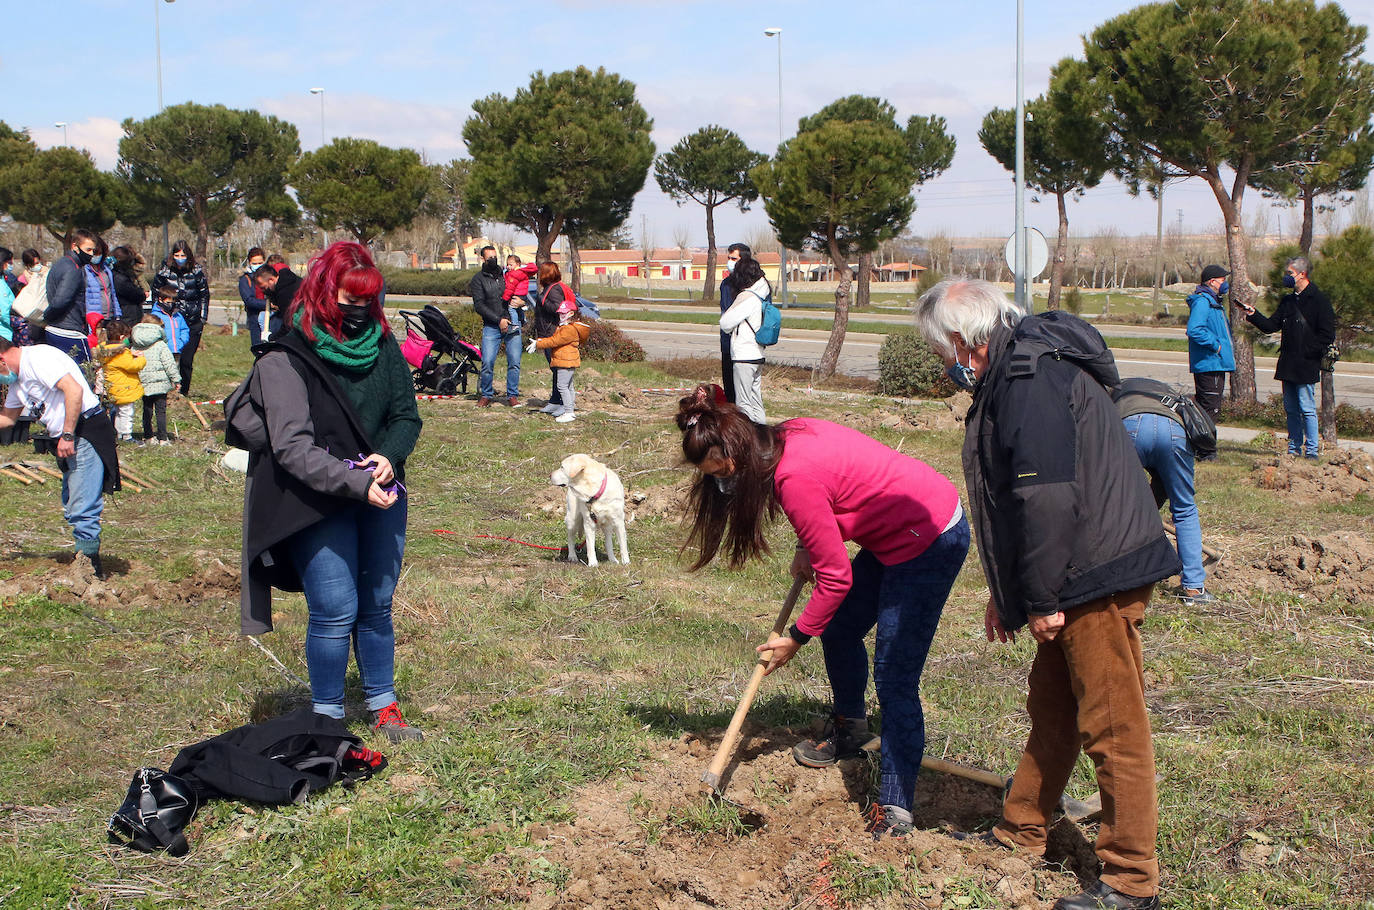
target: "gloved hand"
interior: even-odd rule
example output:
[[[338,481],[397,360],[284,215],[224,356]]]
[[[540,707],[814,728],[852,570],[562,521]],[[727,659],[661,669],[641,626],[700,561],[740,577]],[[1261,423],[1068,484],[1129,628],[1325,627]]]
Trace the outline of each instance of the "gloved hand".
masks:
[[[527,345],[526,350],[527,353],[534,353],[537,349],[537,344],[535,340],[531,340],[529,344]]]

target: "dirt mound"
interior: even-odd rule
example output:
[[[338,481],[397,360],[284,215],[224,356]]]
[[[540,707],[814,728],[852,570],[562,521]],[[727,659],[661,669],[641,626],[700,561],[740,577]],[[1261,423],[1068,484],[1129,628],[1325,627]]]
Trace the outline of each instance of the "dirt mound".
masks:
[[[677,519],[683,515],[689,490],[693,481],[689,478],[673,485],[661,486],[632,491],[627,494],[627,518],[655,517]]]
[[[1363,535],[1343,531],[1314,538],[1293,536],[1268,557],[1253,564],[1254,568],[1265,570],[1278,587],[1291,592],[1309,594],[1319,601],[1336,594],[1353,601],[1374,597],[1374,545]]]
[[[1350,500],[1361,494],[1374,494],[1374,459],[1367,453],[1353,449],[1333,449],[1318,462],[1286,455],[1281,455],[1256,464],[1253,475],[1255,483],[1261,488],[1284,492],[1301,501]]]
[[[87,561],[73,559],[67,554],[57,554],[50,558],[25,561],[17,565],[12,577],[0,581],[0,597],[31,594],[36,594],[61,603],[81,602],[89,606],[106,607],[177,603],[197,603],[210,600],[231,600],[239,598],[240,574],[237,566],[231,566],[206,551],[197,551],[194,555],[196,570],[190,577],[172,581],[160,580],[153,569],[145,564],[128,562],[109,555],[104,556],[105,579],[96,579]]]
[[[659,761],[642,771],[613,778],[580,790],[573,799],[574,821],[558,826],[531,826],[532,848],[516,858],[494,857],[489,872],[509,885],[507,899],[525,899],[530,907],[619,909],[698,907],[985,906],[973,897],[993,898],[996,906],[1046,908],[1055,897],[1079,890],[1074,873],[1046,867],[1025,856],[957,841],[937,831],[948,826],[967,830],[996,815],[1001,795],[993,789],[942,775],[922,776],[914,814],[919,829],[907,838],[873,841],[862,816],[872,776],[870,759],[851,761],[826,771],[798,767],[789,751],[800,735],[786,729],[746,732],[726,793],[730,803],[712,802],[701,795],[699,780],[718,743],[718,736],[699,738],[689,733],[671,744]],[[1079,868],[1092,861],[1092,852],[1076,828],[1062,822],[1053,831],[1050,855]],[[557,889],[519,873],[522,861],[535,870],[556,867],[567,872]]]

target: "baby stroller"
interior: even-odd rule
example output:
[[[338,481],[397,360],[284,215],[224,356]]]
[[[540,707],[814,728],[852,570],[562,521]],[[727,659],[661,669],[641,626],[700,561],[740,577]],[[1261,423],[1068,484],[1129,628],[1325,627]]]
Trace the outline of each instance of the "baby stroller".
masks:
[[[403,355],[412,368],[414,386],[417,392],[431,391],[436,394],[447,395],[466,393],[469,374],[480,372],[481,356],[479,348],[461,338],[442,311],[430,303],[418,311],[398,311],[407,324],[406,340],[400,345]]]

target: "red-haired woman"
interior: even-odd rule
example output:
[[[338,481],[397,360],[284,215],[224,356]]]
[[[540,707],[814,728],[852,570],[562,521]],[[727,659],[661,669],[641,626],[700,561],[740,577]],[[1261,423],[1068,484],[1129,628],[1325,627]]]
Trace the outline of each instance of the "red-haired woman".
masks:
[[[795,760],[809,767],[826,767],[856,755],[871,741],[865,706],[869,661],[863,639],[876,626],[873,676],[882,717],[881,780],[873,808],[873,835],[903,836],[912,829],[911,805],[924,746],[924,721],[919,695],[919,678],[945,602],[967,554],[970,532],[954,484],[934,469],[852,429],[823,420],[795,419],[776,425],[755,424],[735,405],[719,402],[704,385],[681,401],[677,420],[685,458],[701,471],[689,494],[690,533],[687,544],[699,551],[693,570],[706,566],[723,550],[732,569],[768,552],[765,524],[783,511],[799,538],[790,574],[815,582],[811,598],[789,632],[758,647],[771,653],[768,673],[785,664],[812,636],[820,636],[833,696],[833,714],[826,735],[794,746]],[[862,547],[851,562],[845,543],[849,540]]]
[[[537,275],[540,292],[533,314],[532,327],[535,339],[544,339],[552,336],[560,327],[560,309],[566,301],[575,301],[575,296],[571,288],[562,282],[561,271],[555,262],[545,261],[539,265]],[[561,368],[552,366],[552,348],[546,348],[544,352],[550,363],[553,375],[551,393],[548,403],[542,408],[542,412],[551,414],[557,418],[571,412],[569,404],[564,402],[558,383]]]
[[[244,635],[271,630],[271,587],[304,591],[310,616],[305,645],[315,712],[338,718],[344,717],[344,683],[351,644],[355,650],[365,701],[375,728],[393,741],[423,737],[401,717],[394,690],[394,638],[391,607],[404,549],[407,511],[403,482],[405,461],[416,442],[421,428],[409,369],[386,321],[379,299],[383,279],[365,248],[355,242],[337,242],[314,261],[285,318],[291,329],[270,339],[255,366],[247,394],[262,413],[267,443],[250,456],[244,515],[242,621]]]

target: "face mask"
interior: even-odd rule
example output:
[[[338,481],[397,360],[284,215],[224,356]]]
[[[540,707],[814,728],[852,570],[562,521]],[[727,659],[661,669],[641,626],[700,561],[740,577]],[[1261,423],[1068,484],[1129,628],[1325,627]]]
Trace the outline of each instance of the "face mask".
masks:
[[[975,388],[976,380],[976,372],[971,365],[971,353],[970,356],[970,365],[959,364],[956,357],[956,362],[947,368],[946,375],[953,383],[963,389],[971,391]]]
[[[490,275],[500,275],[502,271],[499,263],[494,259],[488,259],[483,262],[482,268],[484,272]]]
[[[1223,296],[1227,294],[1230,290],[1230,286],[1229,282],[1223,282],[1218,289],[1218,295]]]
[[[721,494],[729,496],[734,494],[737,484],[737,478],[734,474],[726,477],[718,476],[713,477],[716,487]]]
[[[11,385],[17,382],[18,378],[16,374],[7,370],[6,372],[0,374],[0,385]]]
[[[109,267],[113,267],[116,263],[115,257],[111,256],[107,256],[104,261],[105,265]]]
[[[262,263],[254,264],[249,263],[245,265],[244,270],[245,274],[250,274],[254,272],[261,267]]]
[[[733,273],[738,260],[727,260],[726,265],[727,272]]]
[[[84,267],[92,262],[92,254],[79,249],[76,252],[76,258],[79,264]]]
[[[1286,273],[1283,277],[1283,285],[1287,288],[1296,288],[1296,277],[1291,273]]]
[[[342,315],[341,325],[344,333],[350,337],[355,337],[367,328],[371,318],[369,310],[371,306],[364,304],[338,304],[339,309]]]
[[[174,266],[179,269],[184,268],[186,265],[188,260],[183,257],[174,257],[173,260]]]

